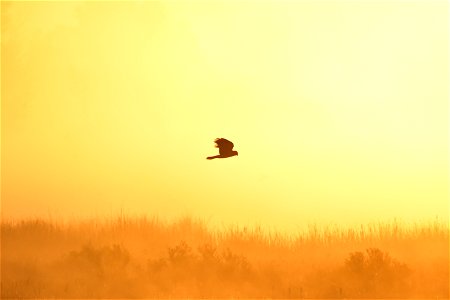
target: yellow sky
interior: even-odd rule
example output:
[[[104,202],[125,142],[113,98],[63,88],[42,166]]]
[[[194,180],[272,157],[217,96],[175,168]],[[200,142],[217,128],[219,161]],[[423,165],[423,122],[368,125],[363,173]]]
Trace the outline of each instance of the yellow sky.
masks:
[[[449,218],[448,130],[449,34],[447,1],[244,1],[33,2],[2,2],[1,52],[2,112],[2,217],[46,216],[59,217],[111,216],[119,213],[156,215],[169,218],[185,215],[197,216],[218,224],[234,222],[292,228],[311,222],[358,223],[396,218],[414,220],[438,217]],[[217,136],[233,140],[239,157],[208,161],[204,157],[217,154],[212,142]]]

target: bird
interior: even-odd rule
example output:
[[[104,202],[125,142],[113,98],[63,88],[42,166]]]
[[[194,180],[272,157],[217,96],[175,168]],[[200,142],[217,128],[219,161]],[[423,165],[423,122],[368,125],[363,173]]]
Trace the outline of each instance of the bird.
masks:
[[[219,150],[219,155],[211,156],[207,157],[208,161],[209,160],[217,158],[226,158],[239,155],[238,154],[238,152],[233,150],[234,144],[230,141],[224,138],[216,138],[215,141],[215,147],[220,149]]]

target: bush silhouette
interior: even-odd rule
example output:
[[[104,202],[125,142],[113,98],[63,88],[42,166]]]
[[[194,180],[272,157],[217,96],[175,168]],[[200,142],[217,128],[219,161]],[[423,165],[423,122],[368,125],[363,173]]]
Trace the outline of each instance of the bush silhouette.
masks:
[[[411,271],[406,265],[399,262],[386,253],[377,248],[368,248],[365,253],[361,252],[351,252],[345,262],[342,273],[343,277],[342,284],[348,296],[357,297],[394,297],[402,295],[405,296],[410,288],[408,281]]]
[[[89,244],[84,246],[79,251],[71,251],[63,260],[58,263],[57,268],[64,278],[66,283],[63,290],[67,293],[74,294],[78,296],[87,295],[91,297],[103,297],[108,295],[115,294],[122,296],[129,296],[128,292],[123,293],[123,291],[128,291],[131,289],[123,289],[130,281],[127,275],[127,267],[130,261],[130,256],[127,250],[117,244],[97,248]]]

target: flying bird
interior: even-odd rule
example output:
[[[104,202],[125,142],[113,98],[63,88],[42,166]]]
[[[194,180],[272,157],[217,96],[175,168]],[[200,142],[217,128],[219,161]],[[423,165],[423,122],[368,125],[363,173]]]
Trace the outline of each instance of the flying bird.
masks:
[[[232,150],[234,146],[234,144],[230,141],[226,139],[222,138],[219,138],[215,139],[216,146],[214,147],[219,148],[219,155],[206,157],[209,160],[216,158],[224,158],[231,157],[236,155],[237,157],[238,153],[238,152]]]

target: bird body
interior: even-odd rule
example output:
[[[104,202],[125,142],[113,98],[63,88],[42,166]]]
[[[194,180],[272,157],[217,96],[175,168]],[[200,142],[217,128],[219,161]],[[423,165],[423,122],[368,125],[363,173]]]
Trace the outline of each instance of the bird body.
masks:
[[[226,139],[222,138],[217,138],[215,141],[216,145],[214,146],[219,149],[219,155],[211,156],[207,157],[208,161],[209,160],[217,158],[226,158],[239,155],[238,154],[238,152],[233,150],[234,144],[230,141]]]

